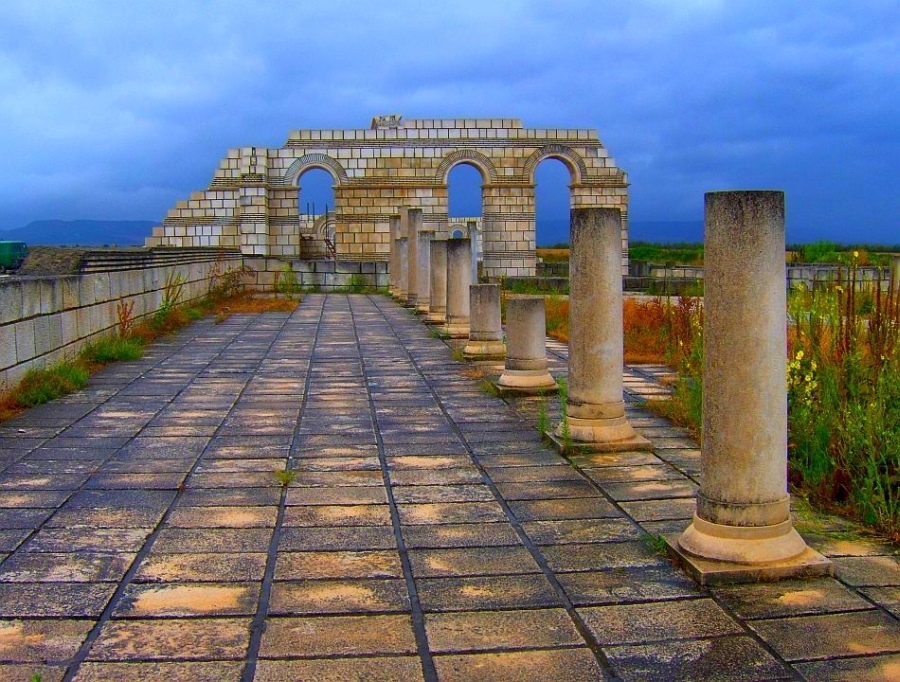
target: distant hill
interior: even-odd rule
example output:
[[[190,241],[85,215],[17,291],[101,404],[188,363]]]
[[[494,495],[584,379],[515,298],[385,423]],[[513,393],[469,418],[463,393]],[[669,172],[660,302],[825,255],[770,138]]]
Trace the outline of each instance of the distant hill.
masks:
[[[696,242],[703,242],[703,220],[696,221],[631,221],[629,225],[629,239],[661,243]],[[546,246],[558,243],[567,243],[569,239],[569,227],[568,220],[542,220],[537,225],[537,240],[538,246]]]
[[[4,230],[0,229],[0,240],[23,241],[31,245],[66,246],[102,246],[107,245],[128,246],[143,245],[145,238],[151,235],[152,228],[160,223],[149,221],[117,221],[83,220],[64,221],[59,220],[34,221],[23,227]]]

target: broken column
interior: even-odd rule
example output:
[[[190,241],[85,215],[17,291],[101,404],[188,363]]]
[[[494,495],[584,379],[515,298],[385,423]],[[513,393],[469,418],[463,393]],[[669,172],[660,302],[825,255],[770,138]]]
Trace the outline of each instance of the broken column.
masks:
[[[447,292],[446,311],[447,323],[443,330],[452,338],[467,338],[469,333],[470,317],[470,309],[469,288],[471,281],[470,239],[466,238],[447,240]]]
[[[427,313],[430,306],[430,283],[431,243],[435,235],[435,229],[424,229],[422,225],[422,213],[420,209],[410,210],[410,219],[417,221],[418,244],[417,261],[418,268],[417,279],[417,298],[416,309],[421,313]]]
[[[402,208],[400,213],[401,219],[401,228],[407,239],[407,260],[406,295],[405,306],[413,308],[417,305],[418,297],[418,255],[419,247],[418,230],[421,225],[421,209]],[[418,220],[414,214],[418,210]]]
[[[430,242],[430,283],[429,310],[424,319],[428,323],[442,324],[446,323],[447,281],[447,240],[439,240],[435,239]]]
[[[636,433],[626,419],[623,395],[623,325],[621,212],[613,208],[583,208],[571,210],[568,387],[566,405],[566,421],[556,429],[555,436],[596,451],[650,450],[650,443]]]
[[[703,433],[701,455],[701,483],[693,522],[672,546],[688,569],[700,582],[751,580],[830,572],[830,562],[809,548],[792,526],[787,481],[787,406],[786,363],[787,327],[785,277],[784,193],[779,191],[724,191],[705,194],[705,261],[703,403]]]
[[[543,296],[514,295],[507,297],[506,308],[507,332],[507,344],[505,368],[497,383],[502,393],[537,394],[544,391],[556,388],[556,382],[549,373],[546,352],[546,320],[545,301]]]
[[[464,355],[467,359],[476,360],[504,359],[505,353],[501,320],[500,284],[471,284],[470,288],[470,330],[467,344],[464,349]]]
[[[893,256],[892,261],[892,271],[891,269],[892,286],[895,294],[900,295],[900,256]]]

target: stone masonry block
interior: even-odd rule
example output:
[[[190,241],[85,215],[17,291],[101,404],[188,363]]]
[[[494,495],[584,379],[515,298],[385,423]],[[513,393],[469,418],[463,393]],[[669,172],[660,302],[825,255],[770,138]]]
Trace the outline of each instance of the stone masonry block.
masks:
[[[0,369],[5,369],[16,364],[17,360],[16,343],[16,333],[15,326],[11,324],[0,326]]]
[[[22,317],[27,318],[33,317],[39,315],[41,310],[41,284],[40,280],[28,280],[22,283],[22,296],[23,300],[22,307]]]
[[[0,286],[0,324],[8,323],[23,317],[23,288],[21,283],[16,281],[4,281]]]
[[[32,359],[36,356],[35,341],[35,324],[33,319],[27,320],[14,324],[17,363],[21,363]]]

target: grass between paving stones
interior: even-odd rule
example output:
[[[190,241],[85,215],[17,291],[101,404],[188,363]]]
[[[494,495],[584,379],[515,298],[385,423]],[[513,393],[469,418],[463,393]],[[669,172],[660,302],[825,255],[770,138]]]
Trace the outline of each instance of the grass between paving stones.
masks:
[[[208,294],[203,298],[185,305],[180,303],[185,281],[177,272],[170,275],[165,282],[163,300],[159,309],[137,324],[133,318],[133,302],[120,301],[117,307],[117,330],[115,334],[86,343],[75,357],[45,368],[29,370],[16,386],[0,395],[0,422],[11,419],[27,409],[67,395],[84,387],[92,373],[113,362],[135,360],[142,357],[145,346],[156,339],[173,333],[191,322],[212,314],[218,324],[234,313],[291,312],[299,305],[297,298],[258,298],[243,289],[242,277],[252,273],[246,266],[224,272],[214,265],[209,278]]]
[[[787,356],[788,452],[789,479],[793,491],[821,509],[831,510],[858,520],[888,536],[892,541],[900,541],[900,300],[891,287],[861,286],[856,280],[858,261],[854,254],[833,285],[813,291],[799,287],[788,296],[789,327]],[[686,426],[699,436],[702,420],[702,311],[699,305],[683,303],[680,308],[682,333],[669,339],[668,360],[680,375],[672,400],[647,402],[649,409]]]

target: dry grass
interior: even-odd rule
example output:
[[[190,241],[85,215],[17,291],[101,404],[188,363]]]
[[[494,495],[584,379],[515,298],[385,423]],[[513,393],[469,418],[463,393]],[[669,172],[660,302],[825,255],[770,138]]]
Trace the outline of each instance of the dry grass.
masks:
[[[537,248],[536,253],[537,257],[541,259],[545,262],[567,262],[569,259],[569,249],[565,248],[556,249],[544,248]]]
[[[292,312],[298,305],[300,301],[290,298],[256,297],[250,292],[244,292],[216,302],[212,309],[213,314],[219,318],[238,313],[247,314],[273,312]]]
[[[624,349],[624,362],[631,364],[656,364],[666,362],[666,312],[665,307],[660,300],[642,301],[626,298],[623,305]],[[549,336],[563,342],[569,342],[569,303],[567,299],[548,297],[546,303],[547,332]]]

